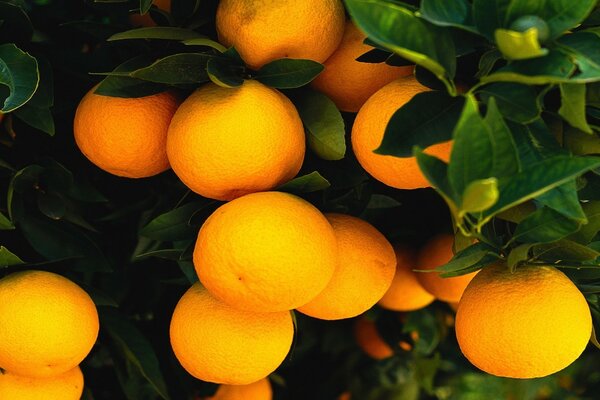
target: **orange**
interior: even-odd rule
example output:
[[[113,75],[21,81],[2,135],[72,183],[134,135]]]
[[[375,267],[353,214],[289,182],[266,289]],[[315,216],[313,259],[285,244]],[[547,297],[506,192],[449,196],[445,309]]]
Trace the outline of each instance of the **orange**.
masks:
[[[333,276],[324,290],[308,303],[298,308],[301,313],[317,318],[331,320],[349,318],[359,315],[372,307],[384,294],[391,284],[395,270],[396,260],[392,246],[380,232],[370,224],[356,217],[340,214],[326,214],[327,219],[333,227],[337,240],[339,252],[338,263]]]
[[[430,187],[429,183],[420,170],[415,157],[397,157],[376,154],[372,152],[380,146],[388,123],[395,112],[417,94],[429,90],[423,86],[412,76],[403,77],[388,84],[371,96],[358,112],[351,133],[352,148],[361,166],[373,177],[389,186],[400,189],[413,189]],[[445,161],[449,161],[451,149],[451,141],[429,146],[424,153],[440,158]]]
[[[335,50],[343,37],[345,18],[344,8],[341,0],[220,0],[216,16],[216,26],[219,39],[225,46],[234,46],[248,65],[252,68],[257,69],[271,61],[282,58],[308,59],[323,63]]]
[[[512,274],[505,264],[497,264],[483,269],[469,284],[459,304],[456,320],[456,335],[462,352],[474,365],[486,372],[497,376],[528,379],[546,376],[561,370],[576,360],[586,347],[592,332],[591,314],[585,298],[573,283],[562,272],[551,266],[533,267],[520,267]]]
[[[262,192],[244,196],[221,206],[206,220],[200,230],[193,256],[193,261],[200,280],[215,297],[232,307],[259,312],[273,312],[293,309],[307,303],[323,290],[333,275],[337,263],[338,251],[334,230],[321,212],[305,200],[290,194],[278,192]]]
[[[336,399],[339,400],[351,400],[351,393],[347,391],[339,395],[340,396]]]
[[[33,377],[45,377],[56,376],[74,368],[88,355],[96,340],[99,329],[99,322],[96,308],[92,300],[86,292],[70,280],[54,273],[30,270],[11,274],[0,280],[0,368],[15,374]]]
[[[455,277],[447,278],[440,277],[439,272],[416,272],[417,279],[424,288],[439,300],[449,302],[458,302],[467,285],[473,278],[477,272],[467,274]],[[417,270],[428,270],[432,271],[436,268],[445,264],[451,260],[454,255],[453,251],[454,235],[442,234],[432,238],[419,250],[417,258]]]
[[[373,48],[363,43],[366,36],[351,21],[347,21],[342,42],[335,52],[324,62],[325,69],[312,83],[313,87],[327,95],[337,106],[340,110],[350,112],[358,112],[361,106],[366,102],[368,98],[381,88],[392,81],[401,77],[412,74],[413,66],[399,67],[391,66],[384,63],[368,63],[356,61],[356,59]]]
[[[416,255],[414,250],[402,245],[395,245],[394,248],[396,256],[397,262],[395,274],[391,286],[378,303],[382,307],[390,310],[399,311],[413,311],[425,307],[434,301],[435,297],[424,289],[413,270],[416,269]]]
[[[276,90],[252,80],[237,88],[224,88],[211,83],[195,91],[178,109],[170,125],[167,146],[167,151],[173,170],[188,187],[202,196],[222,200],[229,200],[253,192],[270,190],[293,178],[301,168],[305,151],[305,138],[304,129],[297,111],[289,99]]]
[[[368,355],[372,358],[379,360],[391,357],[394,353],[392,349],[381,337],[374,322],[362,316],[361,318],[357,319],[354,326],[354,333],[356,341],[360,348]]]
[[[130,23],[135,26],[144,27],[152,27],[157,25],[156,23],[148,13],[141,15],[138,12],[129,16]],[[171,12],[171,0],[153,0],[152,4],[162,11],[169,13]]]
[[[218,389],[214,396],[209,398],[209,400],[272,400],[273,396],[271,384],[267,377],[256,382],[246,385],[221,385]]]
[[[237,385],[246,385],[265,378],[283,362],[292,344],[294,328],[290,312],[263,313],[244,311],[232,308],[214,298],[197,282],[182,297],[175,308],[170,325],[170,339],[173,350],[180,363],[190,374],[199,379],[210,382]]]
[[[44,378],[26,377],[13,374],[9,372],[0,375],[0,399],[9,400],[80,400],[84,387],[84,378],[80,368],[78,366],[57,376]]]
[[[139,98],[123,98],[98,95],[94,93],[95,87],[82,98],[77,109],[74,122],[74,131],[76,143],[83,154],[98,167],[114,175],[132,178],[141,178],[155,175],[168,169],[169,164],[166,152],[166,142],[169,123],[179,104],[179,100],[173,92],[166,92]]]

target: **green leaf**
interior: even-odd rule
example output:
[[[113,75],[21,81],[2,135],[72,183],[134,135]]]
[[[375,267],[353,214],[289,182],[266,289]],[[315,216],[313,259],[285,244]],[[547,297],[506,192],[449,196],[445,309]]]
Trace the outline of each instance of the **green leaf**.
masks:
[[[307,193],[314,192],[326,189],[330,186],[330,182],[326,179],[316,171],[296,178],[278,187],[277,190],[280,191],[295,193]]]
[[[228,58],[212,58],[208,60],[206,67],[206,71],[211,81],[216,84],[223,87],[230,88],[239,87],[244,83],[243,74],[245,70],[244,66],[233,63]]]
[[[600,252],[597,251],[588,246],[582,245],[567,239],[563,239],[556,242],[544,244],[539,244],[532,247],[534,257],[556,264],[557,259],[563,262],[581,262],[594,260],[600,257]]]
[[[507,60],[521,60],[544,56],[548,53],[548,50],[541,47],[538,38],[538,30],[535,28],[530,28],[524,32],[520,32],[504,29],[497,29],[495,32],[495,40],[499,49]]]
[[[584,214],[587,219],[587,224],[581,226],[581,228],[575,233],[568,238],[582,244],[587,244],[591,242],[600,230],[600,201],[594,200],[586,203],[582,206]]]
[[[21,120],[31,126],[51,136],[54,136],[55,132],[54,118],[49,108],[38,108],[27,103],[14,111],[14,114]]]
[[[95,90],[96,94],[107,96],[128,98],[135,97],[143,97],[159,93],[165,90],[163,85],[158,84],[131,77],[129,73],[142,68],[146,67],[153,62],[145,56],[139,56],[131,59],[117,66],[113,72],[119,74],[108,76],[102,80]]]
[[[508,8],[511,3],[511,0],[474,0],[473,2],[472,9],[474,22],[479,32],[488,38],[488,40],[493,41],[495,29],[509,27],[505,17]]]
[[[498,201],[499,193],[496,178],[486,178],[488,179],[476,180],[470,183],[466,188],[462,196],[462,201],[459,213],[475,213],[484,211],[490,208]]]
[[[490,217],[518,204],[524,202],[550,190],[567,182],[587,171],[600,166],[600,158],[594,157],[584,157],[554,156],[538,162],[525,168],[517,174],[511,177],[499,179],[500,200],[491,208],[483,213]]]
[[[38,209],[45,215],[49,218],[56,220],[62,219],[67,212],[66,204],[64,199],[54,193],[42,192],[37,192],[37,201]]]
[[[515,61],[506,66],[501,68],[489,75],[481,78],[481,83],[502,82],[507,82],[520,83],[530,85],[542,85],[552,83],[556,83],[567,82],[572,73],[575,71],[575,66],[569,56],[557,50],[550,50],[548,54],[544,56],[526,60]]]
[[[414,146],[426,148],[434,144],[447,141],[452,139],[452,131],[458,122],[464,105],[464,100],[463,96],[453,97],[442,91],[427,91],[416,95],[407,103],[393,114],[387,126],[381,145],[376,149],[374,153],[402,157],[408,157],[412,156]]]
[[[289,89],[301,87],[309,83],[319,75],[323,71],[324,66],[317,62],[310,60],[284,58],[269,63],[260,68],[256,75],[257,80],[264,84],[275,88],[284,89]]]
[[[493,148],[491,140],[491,131],[479,114],[477,103],[474,97],[469,96],[466,102],[453,134],[454,142],[448,169],[448,179],[455,193],[464,193],[469,184],[473,181],[491,177],[493,165]]]
[[[449,262],[434,269],[439,272],[441,277],[445,278],[463,275],[474,271],[480,268],[479,263],[481,261],[487,256],[494,254],[494,249],[485,243],[478,242],[462,250],[456,254],[454,256]],[[497,256],[493,258],[497,260]]]
[[[149,11],[153,3],[153,0],[139,0],[140,5],[139,10],[140,8],[140,14],[144,15],[145,14]]]
[[[135,70],[127,74],[128,76],[147,81],[172,85],[191,84],[205,83],[209,80],[206,70],[208,61],[215,56],[198,53],[178,53],[157,60],[149,66]]]
[[[366,33],[371,40],[401,56],[429,70],[446,84],[451,93],[456,92],[452,80],[455,74],[456,64],[454,42],[446,30],[436,26],[416,16],[414,12],[393,2],[378,0],[346,0],[346,6],[353,20],[360,29]]]
[[[450,208],[452,214],[457,213],[457,195],[450,184],[448,177],[448,168],[447,164],[435,157],[426,154],[420,149],[415,147],[415,156],[420,169],[425,177],[444,199]]]
[[[326,96],[317,91],[310,89],[304,89],[299,94],[292,97],[294,103],[305,127],[308,133],[307,137],[309,146],[320,158],[327,160],[339,160],[344,158],[346,150],[344,121],[339,111],[333,102]]]
[[[190,225],[190,218],[207,204],[203,202],[191,202],[162,214],[155,218],[140,230],[139,234],[146,237],[164,241],[172,241],[193,238],[198,234],[198,227]]]
[[[498,178],[506,176],[510,176],[518,172],[521,167],[521,163],[519,159],[517,147],[514,141],[512,133],[503,118],[497,106],[495,97],[488,100],[488,109],[484,121],[488,128],[491,134],[490,138],[493,151],[491,155],[492,161],[492,166],[491,175]]]
[[[420,8],[420,15],[425,19],[434,24],[441,26],[451,26],[467,30],[471,32],[478,33],[473,25],[471,13],[471,6],[467,0],[457,0],[453,1],[439,0],[422,0]]]
[[[12,2],[16,4],[9,4],[11,3],[3,0],[0,4],[0,18],[2,22],[0,25],[0,43],[10,43],[23,44],[27,43],[31,40],[33,33],[33,29],[32,24],[24,8],[19,6],[17,1]]]
[[[213,48],[221,53],[228,51],[226,47],[215,41],[205,37],[201,37],[199,38],[191,39],[182,41],[182,44],[190,46],[200,46]]]
[[[2,213],[0,211],[0,230],[11,230],[15,228],[14,224]]]
[[[107,41],[129,40],[136,39],[153,39],[172,40],[181,41],[206,37],[192,30],[175,27],[160,27],[150,27],[138,28],[115,34],[108,38]]]
[[[154,350],[151,345],[139,329],[115,308],[105,307],[99,307],[99,313],[102,329],[106,331],[111,338],[120,348],[125,357],[137,367],[141,373],[152,386],[158,395],[164,399],[169,400],[169,396],[163,376]]]
[[[594,134],[586,119],[586,88],[585,84],[569,83],[560,83],[561,105],[559,112],[560,116],[572,126],[589,134]]]
[[[541,112],[541,105],[540,98],[536,92],[531,86],[513,83],[503,83],[495,83],[485,86],[477,91],[483,102],[487,104],[492,96],[495,100],[499,111],[506,119],[521,123],[527,123],[532,121],[539,117]]]
[[[575,179],[566,183],[536,197],[535,200],[541,204],[551,208],[567,217],[571,219],[577,220],[581,223],[586,223],[586,215],[583,210],[578,197]]]
[[[552,242],[563,238],[577,231],[581,225],[581,222],[570,219],[550,208],[546,207],[542,207],[527,217],[518,224],[516,229],[512,236],[511,241],[535,243],[543,243]]]
[[[600,37],[594,33],[588,32],[576,32],[562,37],[558,40],[559,46],[559,50],[569,56],[579,69],[579,71],[575,76],[571,77],[571,81],[582,82],[591,82],[600,80]]]
[[[0,267],[5,267],[15,265],[22,264],[24,263],[20,258],[3,246],[0,246]]]
[[[502,55],[498,50],[494,48],[485,52],[480,58],[479,60],[477,73],[475,74],[475,78],[479,79],[489,74],[493,69],[495,65],[498,61],[502,59]]]
[[[4,44],[0,46],[0,84],[7,86],[11,94],[4,100],[1,112],[6,113],[13,111],[29,101],[33,96],[38,87],[39,79],[38,64],[36,59],[27,53],[21,50],[13,44]]]
[[[512,249],[508,255],[507,260],[507,264],[510,270],[514,272],[517,266],[521,263],[529,260],[530,256],[530,252],[535,243],[526,243],[518,246]]]

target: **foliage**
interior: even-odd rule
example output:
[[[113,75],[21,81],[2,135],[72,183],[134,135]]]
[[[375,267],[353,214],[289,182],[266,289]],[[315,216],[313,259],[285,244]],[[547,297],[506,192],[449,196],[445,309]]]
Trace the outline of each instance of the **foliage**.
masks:
[[[435,233],[455,228],[461,247],[452,261],[439,269],[448,277],[466,273],[502,259],[512,266],[554,264],[568,274],[587,295],[598,330],[600,318],[600,156],[600,148],[583,151],[571,142],[573,132],[600,142],[600,9],[595,0],[411,0],[345,0],[347,11],[375,48],[361,58],[394,64],[416,63],[416,78],[434,90],[417,96],[393,115],[378,153],[399,157],[416,156],[420,167],[436,190],[397,191],[368,178],[347,148],[353,115],[339,112],[328,98],[305,86],[324,69],[313,60],[277,60],[256,71],[247,68],[234,48],[227,49],[217,42],[214,21],[217,0],[174,0],[171,13],[162,12],[148,0],[102,0],[78,2],[55,0],[0,0],[0,95],[2,99],[0,137],[0,178],[2,182],[0,264],[5,273],[30,268],[54,270],[81,284],[101,307],[102,330],[98,345],[83,366],[86,379],[85,399],[185,399],[214,392],[214,386],[194,380],[184,372],[173,357],[168,340],[168,321],[177,300],[196,278],[190,258],[198,228],[219,203],[191,194],[170,171],[142,181],[112,177],[90,164],[75,147],[72,132],[73,113],[82,95],[98,82],[97,94],[135,98],[173,88],[185,94],[208,81],[227,87],[240,86],[244,79],[255,79],[283,91],[295,102],[305,126],[310,149],[299,177],[280,188],[307,198],[322,210],[357,214],[373,223],[390,238],[417,246]],[[371,310],[386,341],[393,344],[398,357],[378,362],[365,359],[352,341],[350,321],[323,323],[297,314],[298,335],[293,354],[275,376],[281,398],[332,399],[348,387],[361,399],[481,399],[504,394],[513,398],[593,398],[600,384],[595,373],[598,354],[589,350],[567,371],[533,382],[492,378],[472,369],[459,353],[449,328],[452,313],[445,304],[437,304],[410,314],[402,325],[396,317],[379,309]],[[427,145],[455,140],[449,164],[422,152]],[[148,13],[159,26],[142,28],[131,26],[130,13]],[[397,347],[400,341],[409,341],[413,350]],[[417,343],[409,334],[419,332]]]

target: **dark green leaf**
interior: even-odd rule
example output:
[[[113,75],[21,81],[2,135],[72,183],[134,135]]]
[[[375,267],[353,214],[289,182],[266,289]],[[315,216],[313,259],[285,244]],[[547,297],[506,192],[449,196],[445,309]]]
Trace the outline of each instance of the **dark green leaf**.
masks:
[[[13,111],[29,101],[33,96],[38,87],[39,79],[38,64],[36,59],[18,48],[13,44],[4,44],[0,46],[0,84],[7,86],[11,94],[4,100],[1,112],[6,113]]]
[[[228,51],[226,47],[215,41],[204,37],[199,38],[184,40],[182,43],[189,46],[200,46],[213,48],[221,53]]]
[[[27,43],[32,39],[33,29],[30,19],[24,9],[16,4],[9,4],[11,3],[3,0],[0,4],[0,19],[2,23],[0,25],[0,43],[7,43],[11,42],[19,44],[23,44]]]
[[[284,58],[269,63],[260,68],[256,75],[256,79],[264,84],[275,88],[284,89],[289,89],[301,87],[311,82],[318,75],[323,71],[324,67],[322,64],[311,60],[293,59]]]
[[[446,31],[416,16],[414,12],[407,8],[392,2],[377,0],[346,0],[346,4],[353,20],[368,36],[372,40],[384,47],[411,61],[428,69],[447,85],[451,92],[455,91],[452,81],[455,74],[456,64],[454,43]]]
[[[535,243],[543,243],[552,242],[563,238],[577,231],[581,225],[581,222],[570,219],[550,208],[546,207],[542,207],[527,217],[519,223],[511,239],[522,243],[526,242]]]
[[[237,65],[233,63],[228,59],[222,58],[212,58],[208,60],[206,67],[206,71],[211,81],[216,84],[223,87],[230,88],[239,87],[244,83],[243,74],[245,70],[244,65]]]
[[[496,49],[492,49],[484,53],[479,60],[478,67],[479,68],[476,74],[475,73],[475,78],[479,79],[489,74],[493,69],[495,65],[498,61],[502,59],[501,53]]]
[[[192,238],[196,236],[198,231],[198,227],[190,225],[190,219],[196,212],[204,207],[207,203],[199,202],[191,202],[160,215],[155,218],[140,230],[139,234],[151,238],[164,241],[182,240]]]
[[[597,251],[588,246],[582,245],[570,240],[563,239],[556,242],[536,245],[532,248],[534,257],[553,263],[554,263],[558,260],[565,262],[581,262],[594,260],[600,256],[600,252]]]
[[[153,3],[153,0],[139,0],[140,6],[140,14],[144,15],[145,14],[149,11]]]
[[[474,0],[472,8],[474,22],[479,32],[485,36],[491,41],[494,41],[494,33],[496,29],[508,27],[508,23],[506,19],[507,10],[512,0]]]
[[[471,6],[467,0],[446,1],[444,0],[424,0],[421,2],[420,13],[423,18],[434,24],[441,26],[451,26],[465,29],[469,31],[476,32],[475,28],[473,25],[471,14]]]
[[[138,261],[149,258],[153,257],[177,261],[181,259],[182,251],[181,249],[162,249],[158,250],[154,250],[136,255],[134,261]]]
[[[586,97],[586,87],[584,84],[570,83],[560,83],[561,102],[561,106],[558,113],[572,126],[589,134],[594,133],[588,124],[586,118],[586,105],[585,101]]]
[[[141,373],[153,387],[158,395],[164,399],[169,400],[169,396],[164,379],[159,366],[159,363],[154,350],[151,345],[135,325],[131,322],[116,309],[107,307],[99,307],[99,311],[101,326],[115,342],[120,348],[125,357],[137,367]]]
[[[587,219],[587,224],[583,225],[578,231],[568,238],[582,244],[586,244],[590,243],[600,230],[600,201],[593,200],[586,203],[582,206],[584,214]]]
[[[478,242],[460,251],[447,263],[436,268],[435,270],[439,272],[441,277],[445,277],[445,278],[463,275],[475,271],[473,268],[479,262],[487,255],[493,254],[494,250],[489,245],[479,242]]]
[[[113,72],[120,74],[116,75],[110,75],[103,79],[97,87],[95,91],[96,94],[107,96],[131,98],[129,97],[143,97],[159,93],[165,90],[163,85],[158,84],[135,78],[127,75],[134,71],[146,67],[153,62],[146,57],[142,56],[133,58],[119,65]]]
[[[420,170],[431,184],[442,196],[453,213],[457,211],[457,196],[450,184],[447,172],[448,168],[447,164],[435,157],[426,154],[420,149],[416,147],[415,154]]]
[[[172,85],[191,84],[196,84],[208,81],[208,76],[206,70],[207,63],[214,56],[198,53],[181,53],[171,55],[158,60],[146,67],[138,69],[128,74],[131,77],[141,79],[147,81]]]
[[[550,51],[546,56],[525,60],[515,61],[501,68],[489,75],[481,78],[481,83],[502,82],[507,82],[520,83],[530,85],[541,85],[551,83],[559,83],[568,81],[570,76],[575,70],[575,66],[569,56],[559,51]]]
[[[573,62],[579,67],[579,71],[575,76],[571,78],[571,81],[584,82],[591,82],[600,80],[600,37],[590,32],[577,32],[564,36],[559,39],[560,49],[572,58]]]
[[[407,103],[395,112],[388,124],[381,145],[376,149],[375,153],[400,157],[411,157],[414,145],[425,149],[434,144],[447,141],[452,139],[452,132],[459,120],[464,103],[464,97],[452,97],[441,91],[427,91],[416,95]]]
[[[199,34],[193,30],[175,27],[145,27],[143,28],[139,28],[118,33],[108,38],[107,41],[127,40],[134,39],[157,39],[181,41],[199,38],[204,38],[204,36]]]
[[[292,98],[304,125],[308,133],[308,143],[311,149],[321,158],[327,160],[340,160],[344,157],[346,150],[344,121],[339,111],[335,105],[328,97],[317,91],[309,89],[305,89]]]
[[[49,108],[38,108],[27,103],[14,111],[15,115],[24,122],[33,127],[54,137],[55,131],[54,119]]]
[[[500,112],[505,118],[515,122],[526,123],[530,122],[539,117],[541,110],[540,100],[535,90],[530,86],[521,84],[509,83],[496,83],[487,85],[477,91],[483,101],[487,104],[492,96],[496,101],[497,106]]]
[[[14,229],[14,225],[4,214],[0,212],[0,230],[10,230]]]
[[[37,201],[38,209],[45,215],[49,218],[56,220],[62,219],[65,215],[67,211],[66,206],[64,199],[57,195],[53,193],[41,192],[37,192]]]
[[[329,181],[322,176],[317,171],[313,171],[313,172],[296,178],[280,186],[279,186],[277,190],[286,192],[297,193],[308,193],[322,190],[327,189],[330,185]]]
[[[0,267],[5,267],[15,265],[22,264],[24,263],[20,258],[3,246],[0,246]]]
[[[490,138],[493,151],[491,155],[492,161],[492,170],[491,175],[497,178],[513,175],[519,171],[521,166],[516,145],[514,141],[512,133],[503,118],[498,108],[495,98],[491,98],[488,102],[488,109],[484,121],[488,128],[491,134]]]
[[[575,184],[575,180],[572,180],[536,197],[535,200],[539,203],[551,208],[555,211],[557,211],[566,217],[585,223],[586,218],[577,195],[577,189]]]
[[[510,252],[507,258],[507,264],[510,270],[514,272],[515,268],[521,263],[529,260],[530,256],[530,252],[535,243],[526,243],[513,248]]]

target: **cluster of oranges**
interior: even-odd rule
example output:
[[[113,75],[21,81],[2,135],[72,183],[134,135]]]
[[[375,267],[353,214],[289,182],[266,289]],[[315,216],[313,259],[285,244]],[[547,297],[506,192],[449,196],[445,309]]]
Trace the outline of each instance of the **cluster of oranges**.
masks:
[[[583,352],[591,331],[591,319],[585,299],[567,277],[554,268],[522,268],[512,275],[504,265],[490,267],[479,273],[444,279],[434,272],[416,274],[414,270],[433,270],[453,258],[453,235],[437,236],[417,252],[401,245],[393,246],[374,226],[354,216],[323,213],[302,198],[273,190],[296,176],[303,164],[306,140],[303,124],[292,102],[281,92],[254,80],[247,80],[237,89],[207,83],[183,100],[174,90],[139,98],[114,98],[95,94],[93,89],[81,100],[75,116],[74,133],[78,147],[89,160],[107,172],[123,177],[140,178],[152,176],[171,168],[185,185],[203,197],[227,201],[202,224],[192,259],[199,279],[182,297],[173,312],[170,329],[171,345],[181,365],[192,375],[203,380],[223,384],[214,398],[271,398],[271,387],[266,377],[283,362],[292,345],[295,330],[291,309],[325,321],[356,317],[377,304],[394,311],[412,311],[426,306],[435,299],[458,305],[455,328],[462,351],[476,366],[495,375],[526,378],[546,375],[565,367]],[[250,68],[256,70],[268,62],[283,57],[309,59],[324,63],[326,69],[310,85],[330,97],[341,111],[357,113],[351,132],[352,149],[361,166],[373,177],[394,188],[413,189],[430,186],[413,157],[399,158],[375,154],[392,114],[418,93],[429,90],[416,81],[411,68],[357,62],[356,58],[371,48],[362,43],[366,36],[346,19],[341,0],[271,1],[221,0],[215,18],[220,42],[234,46]],[[452,142],[430,146],[426,152],[448,162]],[[0,343],[12,343],[1,335],[15,335],[4,326],[0,326]],[[373,325],[361,322],[358,329],[373,337]],[[11,364],[0,355],[2,368]]]
[[[80,400],[84,387],[84,379],[79,365],[91,350],[97,338],[99,329],[99,320],[96,308],[92,300],[84,290],[71,281],[61,276],[50,272],[30,270],[11,274],[0,280],[0,366],[4,372],[0,376],[0,399],[29,400],[39,399],[60,400]]]

